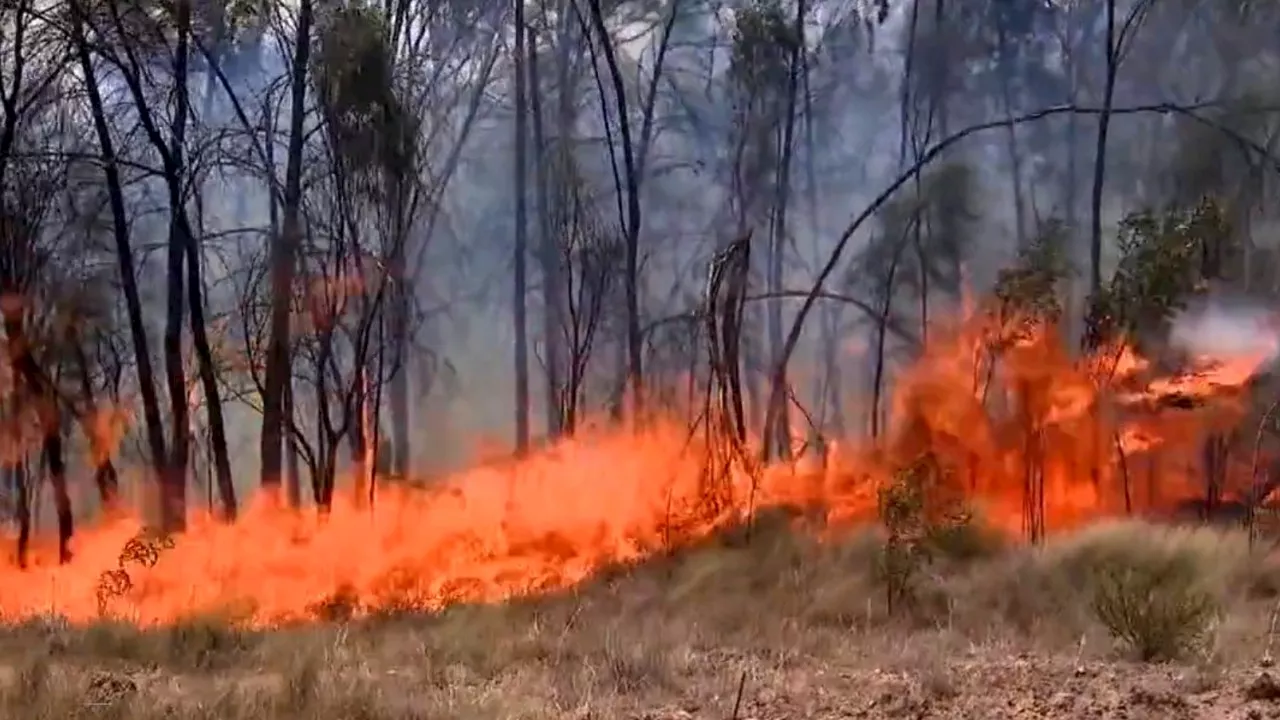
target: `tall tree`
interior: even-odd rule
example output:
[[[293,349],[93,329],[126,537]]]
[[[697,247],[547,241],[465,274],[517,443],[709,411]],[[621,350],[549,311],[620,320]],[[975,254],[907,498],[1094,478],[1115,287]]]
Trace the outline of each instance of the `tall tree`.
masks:
[[[263,422],[260,448],[261,464],[261,486],[277,494],[282,481],[285,426],[286,387],[289,381],[290,313],[292,305],[297,258],[302,239],[302,173],[308,77],[312,39],[313,0],[300,0],[294,39],[290,76],[289,144],[287,149],[282,222],[279,235],[272,240],[269,263],[271,282],[271,322],[266,361],[263,395]]]
[[[515,201],[514,254],[513,321],[515,328],[515,448],[518,455],[528,451],[530,440],[530,404],[527,325],[527,235],[528,231],[527,208],[527,74],[526,25],[524,0],[512,0],[515,4],[515,47],[514,51],[515,123],[513,185]]]

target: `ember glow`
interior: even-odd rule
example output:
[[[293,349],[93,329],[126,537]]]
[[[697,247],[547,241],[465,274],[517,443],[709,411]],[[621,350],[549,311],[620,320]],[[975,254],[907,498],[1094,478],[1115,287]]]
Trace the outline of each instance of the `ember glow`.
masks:
[[[762,507],[785,505],[822,508],[832,529],[874,518],[878,487],[926,454],[944,470],[933,479],[937,493],[962,497],[995,527],[1022,534],[1035,515],[1044,532],[1066,529],[1105,515],[1153,510],[1198,493],[1203,438],[1241,421],[1243,387],[1275,354],[1278,343],[1273,330],[1258,343],[1220,357],[1198,357],[1179,375],[1156,377],[1146,361],[1129,348],[1115,348],[1083,362],[1070,356],[1052,328],[1033,327],[993,354],[991,321],[976,316],[930,333],[930,351],[896,376],[886,434],[878,444],[842,438],[826,463],[775,464],[752,475],[738,466],[727,481],[731,497],[713,513],[703,500],[706,438],[691,439],[685,423],[658,420],[642,432],[595,430],[517,463],[489,464],[459,473],[429,490],[384,488],[371,511],[339,496],[329,517],[291,513],[260,497],[232,526],[198,516],[152,566],[126,564],[131,587],[103,601],[99,586],[142,525],[128,517],[77,532],[72,563],[59,567],[49,549],[38,545],[32,569],[0,566],[0,617],[11,620],[52,613],[87,622],[106,614],[148,626],[214,612],[258,627],[317,618],[324,603],[339,594],[365,612],[392,606],[434,608],[465,601],[486,602],[571,586],[610,564],[638,561],[671,547],[696,541]],[[1238,492],[1248,471],[1228,473]],[[118,422],[104,424],[118,437]]]

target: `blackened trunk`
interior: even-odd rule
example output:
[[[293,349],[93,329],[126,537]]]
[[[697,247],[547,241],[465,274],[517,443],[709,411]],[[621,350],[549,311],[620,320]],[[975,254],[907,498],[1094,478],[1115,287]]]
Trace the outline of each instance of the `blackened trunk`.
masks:
[[[5,303],[3,322],[8,346],[10,366],[16,387],[16,416],[21,417],[24,411],[34,405],[43,437],[42,448],[53,490],[58,524],[59,557],[61,564],[70,561],[70,543],[74,529],[69,495],[67,491],[60,411],[52,382],[44,376],[36,360],[27,337],[23,306],[19,303]]]
[[[295,509],[301,508],[301,492],[299,472],[299,453],[296,439],[293,432],[295,420],[295,414],[293,384],[291,379],[286,385],[284,406],[286,447],[286,491],[288,506]]]
[[[86,407],[84,422],[84,429],[95,464],[95,483],[99,491],[99,496],[103,511],[109,514],[117,508],[119,490],[118,474],[111,459],[111,449],[99,430],[88,423],[99,411],[89,374],[88,362],[78,337],[73,342],[73,348],[82,393]]]
[[[528,368],[527,309],[526,305],[527,285],[526,270],[527,260],[526,154],[527,133],[526,126],[525,22],[523,0],[515,0],[515,97],[516,108],[514,150],[514,182],[515,204],[513,313],[515,329],[515,450],[518,455],[528,451],[530,439],[530,418]]]
[[[27,561],[32,530],[32,517],[30,497],[31,486],[28,480],[25,458],[21,458],[12,466],[14,488],[16,504],[15,510],[18,527],[18,535],[16,543],[16,556],[18,566],[24,570],[27,566]]]
[[[198,369],[207,408],[214,475],[224,520],[233,521],[237,514],[237,499],[230,468],[223,412],[212,352],[209,342],[204,314],[202,279],[199,248],[188,226],[184,228],[188,239],[187,252],[187,284],[190,322],[197,359]]]
[[[260,485],[277,492],[281,484],[284,443],[284,396],[290,373],[290,312],[298,247],[301,243],[301,180],[305,131],[307,73],[309,65],[313,0],[300,0],[291,72],[290,140],[287,152],[282,227],[279,236],[274,239],[270,253],[271,290],[272,296],[270,327],[264,383],[264,415],[260,447],[261,465]]]
[[[568,400],[565,394],[567,385],[564,379],[565,364],[562,352],[564,325],[562,305],[563,299],[559,241],[549,215],[549,181],[546,156],[547,140],[543,123],[542,90],[538,62],[537,33],[530,27],[527,54],[529,81],[529,94],[533,139],[533,162],[535,174],[535,213],[538,223],[538,254],[542,272],[543,326],[542,330],[545,356],[546,408],[546,436],[553,439],[559,436],[564,429]],[[561,208],[560,213],[568,213],[568,208]],[[561,133],[567,133],[569,128],[562,128]]]
[[[129,233],[129,220],[126,210],[117,160],[100,90],[94,80],[95,76],[83,28],[83,8],[76,2],[72,7],[73,13],[72,33],[80,68],[86,79],[86,92],[103,162],[104,177],[113,221],[113,234],[121,286],[124,295],[131,339],[133,346],[147,439],[153,467],[158,477],[163,476],[167,463],[167,452],[153,366],[142,311]]]

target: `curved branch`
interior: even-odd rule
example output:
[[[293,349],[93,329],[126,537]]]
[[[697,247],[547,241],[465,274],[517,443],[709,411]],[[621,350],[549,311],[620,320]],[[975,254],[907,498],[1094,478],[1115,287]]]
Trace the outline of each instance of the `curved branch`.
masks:
[[[880,312],[864,301],[854,296],[828,291],[819,291],[815,299],[832,301],[850,305],[877,322],[880,318]],[[642,329],[642,336],[647,337],[654,331],[669,324],[694,321],[701,318],[703,310],[693,310],[656,319],[652,321]],[[746,295],[744,302],[756,302],[774,299],[808,299],[812,290],[784,289],[775,292]],[[919,344],[919,338],[910,330],[901,324],[890,319],[887,324],[888,329],[898,338],[914,346]]]
[[[829,257],[796,315],[773,373],[770,402],[766,406],[765,431],[776,421],[777,408],[787,365],[798,343],[806,319],[814,304],[825,292],[823,287],[836,268],[854,234],[886,204],[902,186],[938,158],[943,152],[969,138],[987,131],[1022,125],[1061,115],[1100,115],[1106,112],[1113,116],[1157,113],[1182,115],[1224,134],[1269,160],[1280,173],[1280,160],[1272,155],[1267,148],[1212,120],[1198,115],[1197,111],[1223,106],[1220,100],[1189,105],[1165,103],[1116,108],[1084,107],[1074,104],[1061,105],[968,126],[949,135],[930,147],[911,165],[907,167],[854,218],[840,235]],[[1277,107],[1260,106],[1249,112],[1275,112]]]

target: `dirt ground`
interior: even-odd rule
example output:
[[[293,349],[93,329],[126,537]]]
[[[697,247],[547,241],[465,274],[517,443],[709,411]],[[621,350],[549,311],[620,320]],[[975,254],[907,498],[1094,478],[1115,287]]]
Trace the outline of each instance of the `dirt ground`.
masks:
[[[596,581],[571,593],[487,607],[458,607],[433,616],[381,613],[362,619],[260,631],[239,629],[213,617],[200,617],[176,627],[145,631],[107,622],[76,628],[49,617],[0,629],[0,718],[60,718],[333,718],[341,720],[546,718],[759,720],[865,718],[1280,718],[1280,664],[1272,668],[1272,644],[1280,598],[1280,566],[1268,551],[1250,547],[1242,534],[1123,524],[1095,528],[1034,550],[955,541],[917,569],[893,613],[888,610],[882,543],[870,535],[822,545],[783,531],[761,532],[748,546],[716,544]],[[1133,644],[1118,640],[1102,618],[1099,570],[1119,554],[1138,564],[1184,559],[1213,608],[1173,661],[1139,662]],[[1146,590],[1121,597],[1131,616],[1156,624],[1186,608]]]

